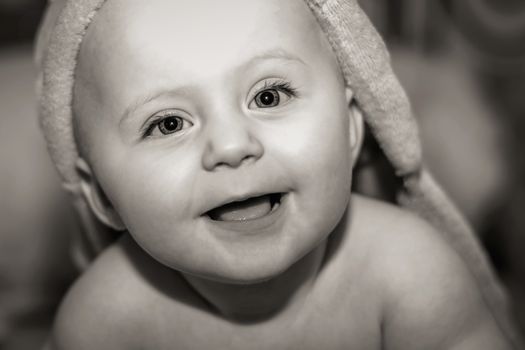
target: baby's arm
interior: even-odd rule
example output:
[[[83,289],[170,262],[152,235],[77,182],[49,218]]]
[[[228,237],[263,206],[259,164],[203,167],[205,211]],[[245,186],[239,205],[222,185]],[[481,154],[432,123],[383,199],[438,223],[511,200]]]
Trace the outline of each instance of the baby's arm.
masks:
[[[389,240],[388,248],[384,248],[383,266],[387,274],[387,293],[384,322],[384,339],[386,349],[434,349],[461,350],[468,349],[487,350],[510,349],[510,344],[501,331],[483,300],[475,280],[459,257],[441,238],[437,232],[427,224],[416,218],[410,218],[401,225],[399,232],[390,232],[395,238]]]

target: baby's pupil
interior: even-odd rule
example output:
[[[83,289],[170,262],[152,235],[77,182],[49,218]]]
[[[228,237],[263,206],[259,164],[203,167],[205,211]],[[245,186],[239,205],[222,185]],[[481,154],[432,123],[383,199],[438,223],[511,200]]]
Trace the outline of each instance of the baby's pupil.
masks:
[[[263,105],[268,106],[274,105],[275,101],[276,103],[276,98],[275,94],[271,91],[266,91],[262,93],[260,97],[260,100]]]
[[[173,117],[168,117],[170,118],[166,118],[163,122],[164,129],[169,132],[177,131],[179,126],[179,121],[177,118]]]

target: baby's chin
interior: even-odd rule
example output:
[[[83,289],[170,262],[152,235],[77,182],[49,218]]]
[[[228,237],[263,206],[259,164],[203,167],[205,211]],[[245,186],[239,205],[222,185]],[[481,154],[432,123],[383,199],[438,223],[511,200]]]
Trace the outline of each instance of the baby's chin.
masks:
[[[188,278],[195,279],[195,278],[210,282],[214,282],[222,284],[244,286],[276,282],[281,282],[294,284],[314,270],[318,268],[323,260],[326,243],[326,239],[320,244],[312,247],[304,252],[298,251],[290,251],[286,254],[279,256],[270,256],[266,259],[252,260],[248,263],[245,261],[241,261],[234,264],[217,265],[213,266],[213,270],[208,269],[205,271],[185,271],[179,270],[182,274]]]
[[[178,269],[183,275],[193,279],[197,278],[209,282],[214,282],[222,284],[245,286],[250,285],[254,285],[263,283],[278,279],[293,269],[302,261],[302,255],[291,254],[285,257],[269,256],[267,259],[256,261],[252,259],[249,263],[243,260],[233,264],[222,264],[218,263],[206,269],[198,270],[192,269],[184,270]]]
[[[190,270],[179,270],[183,275],[193,279],[196,278],[211,282],[215,282],[223,284],[237,285],[242,286],[259,284],[270,281],[277,278],[282,275],[292,267],[296,263],[298,259],[291,259],[287,262],[278,263],[270,258],[267,262],[259,264],[246,264],[240,263],[233,266],[214,266],[213,270],[200,271]]]

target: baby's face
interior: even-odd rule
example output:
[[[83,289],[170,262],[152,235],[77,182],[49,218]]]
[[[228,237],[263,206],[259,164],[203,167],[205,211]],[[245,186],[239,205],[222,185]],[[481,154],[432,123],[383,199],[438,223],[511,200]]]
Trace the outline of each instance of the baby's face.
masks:
[[[244,283],[259,281],[277,275],[314,248],[332,232],[345,211],[349,200],[352,166],[349,100],[336,60],[310,11],[302,0],[149,0],[146,6],[143,0],[110,0],[96,17],[83,43],[77,77],[75,108],[83,140],[89,145],[89,163],[100,186],[138,244],[157,260],[177,270],[217,280]]]

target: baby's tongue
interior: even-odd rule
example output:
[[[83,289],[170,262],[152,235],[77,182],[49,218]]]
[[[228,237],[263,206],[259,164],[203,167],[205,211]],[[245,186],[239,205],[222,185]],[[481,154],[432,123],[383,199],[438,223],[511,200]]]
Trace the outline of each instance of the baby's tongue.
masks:
[[[271,210],[271,206],[270,197],[268,195],[260,197],[252,198],[244,201],[227,204],[210,212],[210,217],[215,220],[226,221],[243,221],[256,219],[267,215]]]

